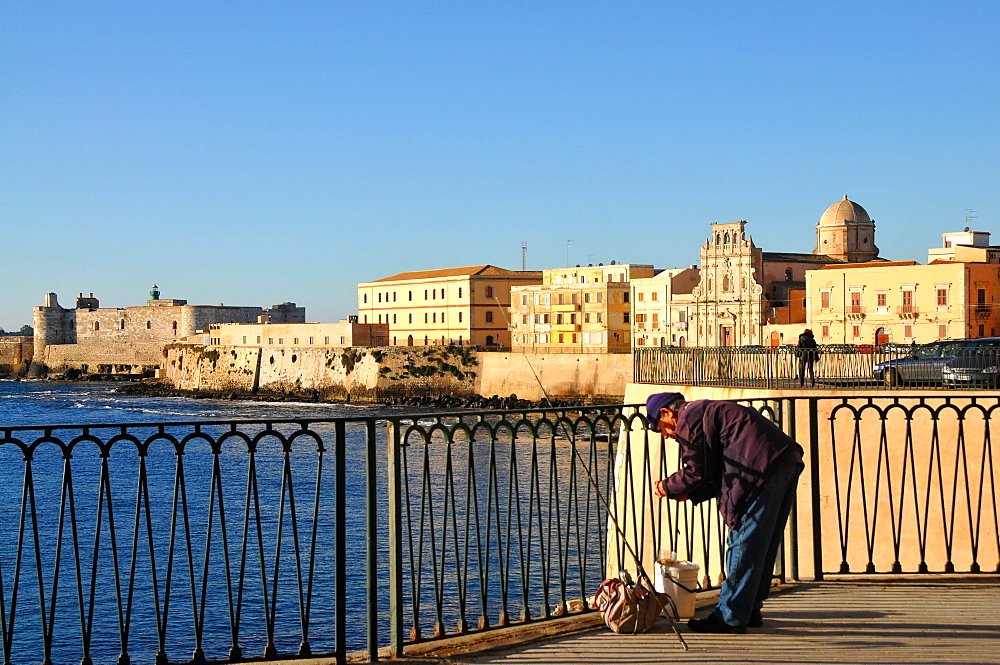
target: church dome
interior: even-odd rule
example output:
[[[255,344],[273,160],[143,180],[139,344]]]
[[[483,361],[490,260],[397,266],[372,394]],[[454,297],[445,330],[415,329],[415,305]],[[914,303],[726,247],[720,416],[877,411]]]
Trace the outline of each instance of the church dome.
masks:
[[[866,210],[858,204],[849,200],[845,194],[843,199],[832,205],[823,213],[819,222],[818,226],[838,226],[846,224],[871,224],[872,220]]]

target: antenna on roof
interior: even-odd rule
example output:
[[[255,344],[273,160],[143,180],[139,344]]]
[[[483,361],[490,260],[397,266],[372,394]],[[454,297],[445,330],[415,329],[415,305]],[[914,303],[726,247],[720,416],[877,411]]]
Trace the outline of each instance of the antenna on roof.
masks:
[[[974,213],[979,212],[972,209],[966,209],[966,215],[965,219],[966,225],[965,230],[966,232],[970,231],[971,227],[971,220],[972,220],[978,217]]]
[[[527,241],[521,241],[522,266],[522,271],[527,271],[527,251],[528,245]]]

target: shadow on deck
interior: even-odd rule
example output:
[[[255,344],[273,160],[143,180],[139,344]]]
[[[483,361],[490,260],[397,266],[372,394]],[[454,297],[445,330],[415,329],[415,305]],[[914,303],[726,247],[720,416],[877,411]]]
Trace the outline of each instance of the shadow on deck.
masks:
[[[776,591],[765,606],[765,625],[744,635],[704,635],[690,632],[682,620],[679,628],[690,649],[684,651],[663,617],[652,632],[641,635],[614,635],[599,622],[599,615],[565,620],[561,626],[539,626],[537,630],[516,629],[504,636],[495,631],[488,643],[474,637],[416,646],[402,662],[456,664],[629,663],[635,665],[647,663],[852,663],[1000,663],[1000,581],[995,576],[960,579],[927,579],[899,581],[836,581],[790,584]],[[712,604],[698,610],[699,617],[709,613]]]

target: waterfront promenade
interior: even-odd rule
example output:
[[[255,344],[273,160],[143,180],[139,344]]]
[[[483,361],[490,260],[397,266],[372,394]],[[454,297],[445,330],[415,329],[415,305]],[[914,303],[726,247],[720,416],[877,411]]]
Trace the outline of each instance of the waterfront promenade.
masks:
[[[765,625],[744,635],[708,635],[689,632],[682,622],[679,628],[690,649],[684,652],[662,617],[653,632],[642,635],[615,635],[596,622],[599,616],[564,621],[561,635],[554,626],[540,627],[535,635],[520,628],[505,639],[492,635],[487,651],[482,640],[472,637],[412,649],[414,655],[402,661],[418,663],[522,665],[577,663],[593,664],[608,663],[766,663],[779,665],[802,663],[837,664],[898,663],[1000,663],[1000,580],[993,576],[959,579],[924,578],[899,582],[869,580],[790,584],[775,593],[765,606]],[[709,612],[711,605],[699,608],[699,616]]]

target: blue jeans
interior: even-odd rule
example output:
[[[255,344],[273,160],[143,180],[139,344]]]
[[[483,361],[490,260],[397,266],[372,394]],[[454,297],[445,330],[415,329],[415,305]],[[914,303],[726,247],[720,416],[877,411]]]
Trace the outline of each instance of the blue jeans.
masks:
[[[729,531],[726,559],[727,565],[727,576],[722,585],[717,607],[713,613],[731,626],[745,626],[754,610],[760,610],[769,592],[777,553],[783,538],[784,529],[794,500],[798,478],[804,467],[799,451],[790,451],[779,460],[764,484],[760,493],[750,505],[735,527]]]

